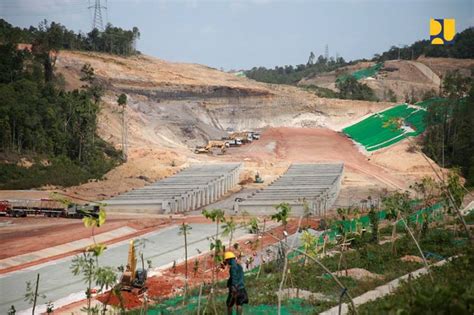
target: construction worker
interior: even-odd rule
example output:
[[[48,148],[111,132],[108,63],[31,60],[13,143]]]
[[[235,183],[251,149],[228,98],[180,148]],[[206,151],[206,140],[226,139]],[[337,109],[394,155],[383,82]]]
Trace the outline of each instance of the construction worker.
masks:
[[[242,304],[248,304],[248,298],[246,290],[244,284],[244,276],[243,269],[241,265],[237,263],[235,253],[228,251],[224,253],[224,260],[225,264],[230,266],[229,271],[229,278],[227,284],[229,291],[228,297],[226,302],[228,314],[231,315],[233,310],[233,306],[235,305],[237,314],[238,315],[242,314]]]

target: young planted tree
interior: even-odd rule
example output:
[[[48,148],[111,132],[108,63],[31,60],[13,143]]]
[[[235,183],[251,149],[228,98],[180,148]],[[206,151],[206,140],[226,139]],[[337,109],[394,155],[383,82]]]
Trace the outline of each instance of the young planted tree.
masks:
[[[388,194],[382,198],[382,204],[387,213],[387,219],[393,221],[392,234],[392,251],[394,255],[396,252],[396,248],[395,244],[396,240],[396,231],[397,225],[399,221],[403,214],[409,214],[411,211],[411,200],[408,192],[393,192],[395,193]]]
[[[303,242],[303,247],[305,254],[303,262],[303,267],[307,266],[306,265],[306,257],[308,256],[312,256],[316,257],[317,253],[317,248],[318,238],[314,235],[309,232],[310,231],[304,230],[301,238],[302,244]]]
[[[384,197],[382,202],[387,212],[387,218],[395,218],[395,222],[393,223],[392,238],[392,250],[395,254],[396,250],[395,244],[396,228],[398,222],[403,222],[405,228],[408,233],[415,243],[427,269],[429,272],[429,267],[428,263],[420,246],[406,220],[405,217],[407,215],[411,212],[411,200],[408,192],[401,193],[399,192],[395,192]],[[431,273],[429,273],[431,279],[433,279]]]
[[[372,232],[372,236],[371,241],[376,244],[378,243],[379,223],[379,210],[378,212],[375,208],[375,206],[371,205],[370,208],[370,212],[369,210],[368,215],[370,222],[370,224]]]
[[[32,304],[32,315],[35,315],[35,310],[38,298],[46,299],[46,295],[44,294],[38,294],[40,278],[40,274],[38,272],[36,280],[34,287],[30,281],[26,282],[26,292],[24,298],[26,302],[27,300],[29,304]]]
[[[206,218],[211,220],[216,223],[216,233],[214,237],[211,241],[210,248],[211,251],[214,251],[213,257],[213,261],[214,265],[212,269],[212,285],[211,292],[209,296],[209,302],[212,302],[214,309],[215,313],[217,313],[214,297],[214,289],[216,277],[217,266],[223,262],[223,257],[222,253],[223,249],[222,241],[219,238],[219,227],[220,223],[224,220],[224,211],[220,209],[206,210],[206,209],[201,212]]]
[[[235,222],[233,217],[229,218],[231,219],[224,219],[224,225],[223,223],[222,228],[223,230],[222,235],[226,237],[229,236],[229,244],[228,248],[231,249],[232,247],[232,242],[234,233],[237,227],[237,225]]]
[[[103,244],[96,243],[95,239],[94,228],[99,227],[105,223],[106,215],[104,210],[101,208],[99,214],[91,213],[87,213],[83,219],[84,225],[93,229],[91,231],[94,244],[85,249],[81,256],[77,256],[73,258],[70,268],[72,272],[75,276],[82,275],[84,281],[87,285],[86,293],[87,301],[87,306],[81,310],[89,314],[98,314],[100,310],[98,306],[91,307],[92,297],[92,285],[94,284],[99,287],[98,292],[102,292],[114,286],[117,280],[117,276],[115,272],[114,268],[107,266],[103,267],[99,265],[99,258],[107,247]],[[101,313],[105,314],[107,309],[107,304],[105,302]]]
[[[310,224],[309,225],[309,220],[311,216],[311,211],[308,203],[305,199],[303,202],[303,216],[306,220],[306,228],[309,228]]]
[[[277,221],[277,222],[281,222],[284,227],[285,232],[287,228],[288,219],[291,212],[291,206],[287,203],[281,203],[275,207],[278,212],[272,215],[270,219]]]
[[[188,249],[187,236],[192,228],[192,227],[184,222],[183,222],[180,227],[178,234],[183,235],[184,239],[185,259],[185,287],[183,303],[185,301],[187,293],[188,281]]]

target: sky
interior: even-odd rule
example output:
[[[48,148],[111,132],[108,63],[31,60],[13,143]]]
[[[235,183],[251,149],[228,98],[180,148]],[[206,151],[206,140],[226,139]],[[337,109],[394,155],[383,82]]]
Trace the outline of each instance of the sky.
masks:
[[[415,41],[429,38],[429,18],[456,18],[456,31],[461,31],[474,25],[474,0],[406,0],[400,1],[388,0],[173,0],[101,0],[101,4],[108,6],[102,13],[105,22],[128,29],[137,26],[142,34],[137,46],[142,53],[171,61],[197,63],[227,70],[236,69],[249,69],[255,66],[271,67],[306,63],[311,50],[317,55],[323,55],[327,44],[330,56],[341,56],[348,60],[371,57],[394,46],[410,44]],[[92,26],[93,10],[88,8],[96,0],[0,0],[0,16],[15,26],[26,27],[37,24],[43,19],[58,22],[75,31],[89,32]]]

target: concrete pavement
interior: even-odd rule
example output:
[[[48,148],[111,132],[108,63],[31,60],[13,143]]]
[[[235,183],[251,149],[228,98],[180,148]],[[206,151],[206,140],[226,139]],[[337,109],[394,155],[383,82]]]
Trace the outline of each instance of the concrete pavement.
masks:
[[[81,276],[73,276],[70,270],[71,261],[73,257],[67,257],[62,259],[30,267],[22,270],[0,275],[0,314],[6,314],[12,304],[19,311],[27,309],[31,306],[23,298],[27,281],[35,282],[37,272],[41,274],[39,294],[47,294],[46,299],[40,299],[38,303],[40,305],[53,300],[56,308],[78,299],[85,298],[84,291],[86,287]],[[179,226],[174,226],[144,235],[140,239],[147,239],[144,251],[144,260],[151,260],[154,267],[167,265],[184,258],[183,239],[178,234]],[[209,251],[209,242],[206,238],[215,234],[215,224],[190,224],[192,228],[188,237],[188,248],[189,256],[196,254],[198,250],[204,252]],[[128,251],[128,240],[110,246],[100,258],[100,265],[117,267],[126,264]],[[240,229],[235,232],[235,238],[245,235],[246,231]],[[72,298],[63,299],[69,296]]]
[[[48,248],[25,254],[7,258],[0,260],[0,270],[16,266],[18,266],[46,258],[71,252],[85,248],[93,243],[93,238],[90,237]],[[122,227],[117,229],[99,234],[95,236],[96,241],[100,243],[119,238],[136,232],[138,230],[128,227]]]

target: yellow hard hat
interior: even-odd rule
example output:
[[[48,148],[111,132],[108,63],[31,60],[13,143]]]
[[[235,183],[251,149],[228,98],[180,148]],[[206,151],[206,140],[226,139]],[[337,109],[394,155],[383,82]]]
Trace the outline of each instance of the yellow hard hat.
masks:
[[[228,251],[224,253],[224,258],[225,260],[229,259],[236,258],[235,254],[232,252]]]

